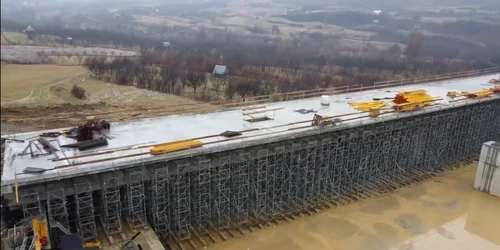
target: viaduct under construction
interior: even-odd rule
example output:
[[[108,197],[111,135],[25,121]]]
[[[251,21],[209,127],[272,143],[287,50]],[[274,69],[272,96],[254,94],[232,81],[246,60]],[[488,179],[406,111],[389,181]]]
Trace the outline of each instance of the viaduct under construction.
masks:
[[[386,85],[365,91],[306,99],[220,112],[118,123],[94,125],[90,142],[66,135],[75,131],[46,131],[6,136],[5,158],[2,176],[2,193],[8,204],[10,212],[22,211],[22,215],[16,223],[17,228],[33,227],[33,218],[47,227],[46,236],[52,245],[57,245],[60,235],[77,233],[83,242],[97,241],[98,228],[102,229],[111,241],[115,237],[123,237],[124,226],[133,228],[152,227],[163,243],[189,241],[210,236],[215,232],[231,230],[292,218],[297,214],[310,212],[332,204],[357,197],[372,197],[380,190],[393,189],[417,179],[424,178],[446,167],[478,156],[483,141],[500,140],[500,98],[495,83],[487,83],[490,78],[499,78],[496,69],[487,75],[433,82],[417,85],[396,86]],[[350,101],[371,101],[389,93],[423,88],[434,98],[427,104],[417,104],[408,113],[392,108],[377,107],[366,112],[356,112]],[[33,249],[43,235],[9,228],[16,238],[10,241],[14,249]],[[491,91],[483,95],[484,87],[491,84]],[[206,134],[224,132],[212,136]],[[96,134],[105,135],[96,139]]]

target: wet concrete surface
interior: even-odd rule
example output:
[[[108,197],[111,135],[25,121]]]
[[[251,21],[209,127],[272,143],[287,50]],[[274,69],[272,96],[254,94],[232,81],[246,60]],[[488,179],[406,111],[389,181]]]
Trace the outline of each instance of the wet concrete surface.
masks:
[[[500,250],[500,199],[472,189],[477,163],[456,170],[448,171],[436,177],[386,196],[363,201],[349,205],[328,210],[313,216],[303,218],[272,228],[267,228],[253,233],[241,238],[210,246],[209,249],[226,250],[264,250],[268,249],[279,250],[391,250],[431,250],[435,249],[472,250]]]

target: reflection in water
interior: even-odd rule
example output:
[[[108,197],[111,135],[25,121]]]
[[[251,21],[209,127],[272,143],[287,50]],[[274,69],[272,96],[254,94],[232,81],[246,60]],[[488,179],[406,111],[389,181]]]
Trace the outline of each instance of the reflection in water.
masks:
[[[476,166],[474,164],[444,174],[394,194],[349,205],[325,211],[317,215],[303,218],[272,228],[268,228],[251,234],[245,237],[209,247],[210,249],[259,250],[275,249],[280,250],[306,250],[310,249],[341,250],[403,250],[446,249],[463,250],[467,249],[500,250],[500,199],[472,189]]]

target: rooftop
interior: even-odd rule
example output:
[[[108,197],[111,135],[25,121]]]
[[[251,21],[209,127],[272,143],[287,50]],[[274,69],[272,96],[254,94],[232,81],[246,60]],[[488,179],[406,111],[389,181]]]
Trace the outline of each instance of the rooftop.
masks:
[[[213,72],[213,74],[220,75],[225,75],[227,72],[227,67],[223,65],[215,65]]]
[[[201,153],[211,150],[219,151],[243,143],[247,144],[262,141],[267,142],[285,136],[289,138],[299,134],[317,133],[319,129],[340,129],[344,127],[375,122],[413,115],[409,113],[387,113],[375,118],[367,118],[365,114],[354,109],[347,103],[355,101],[370,101],[374,98],[394,97],[397,92],[411,90],[424,89],[432,96],[439,96],[444,99],[435,104],[413,113],[419,113],[468,104],[479,100],[469,100],[465,102],[450,102],[446,95],[450,91],[478,91],[495,85],[487,82],[493,78],[498,78],[498,74],[483,76],[379,89],[330,96],[330,106],[321,106],[321,97],[268,104],[264,107],[256,106],[209,113],[182,115],[122,122],[111,123],[108,145],[92,150],[80,151],[76,149],[61,148],[60,145],[75,143],[73,139],[62,136],[48,140],[59,150],[49,155],[42,155],[33,158],[29,155],[17,155],[29,145],[28,140],[36,138],[43,132],[60,131],[56,130],[39,131],[12,135],[3,137],[25,140],[25,142],[13,141],[6,142],[4,167],[2,177],[1,186],[11,186],[16,182],[20,185],[62,178],[66,178],[115,169],[128,165]],[[199,148],[156,156],[148,153],[151,145],[193,138],[198,138],[205,144]],[[305,113],[295,112],[300,109],[313,109],[321,116],[334,116],[349,114],[349,118],[360,118],[354,120],[346,119],[338,125],[327,128],[310,127],[314,113]],[[217,135],[227,130],[244,131],[243,135],[230,140]],[[44,168],[45,172],[37,174],[27,174],[23,172],[29,167]],[[257,121],[265,115],[268,119],[264,121]],[[244,120],[254,118],[254,123]]]

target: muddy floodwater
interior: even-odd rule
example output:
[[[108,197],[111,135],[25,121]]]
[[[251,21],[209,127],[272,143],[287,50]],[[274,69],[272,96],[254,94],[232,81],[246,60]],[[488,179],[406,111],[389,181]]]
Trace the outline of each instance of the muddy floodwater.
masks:
[[[228,250],[325,250],[467,250],[500,250],[500,199],[472,189],[477,163],[451,171],[447,171],[429,180],[382,197],[366,200],[349,205],[328,210],[313,216],[306,217],[271,228],[267,228],[253,233],[241,238],[210,246],[209,249]]]

